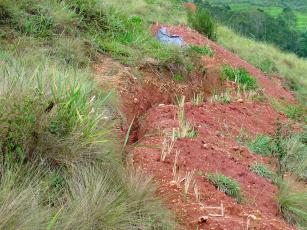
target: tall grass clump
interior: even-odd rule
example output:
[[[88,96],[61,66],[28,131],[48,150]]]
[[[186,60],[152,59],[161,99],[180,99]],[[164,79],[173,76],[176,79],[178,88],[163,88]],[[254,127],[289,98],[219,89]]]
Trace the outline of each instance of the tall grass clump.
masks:
[[[209,11],[201,7],[198,7],[195,13],[195,14],[191,12],[188,13],[188,23],[191,27],[207,37],[212,40],[216,40],[217,38],[217,32],[216,34],[217,27],[216,23],[210,14]]]
[[[119,150],[117,142],[110,134],[111,130],[110,121],[115,108],[112,102],[112,94],[96,88],[89,72],[85,70],[75,70],[69,67],[57,64],[41,56],[36,56],[29,51],[22,57],[16,57],[14,53],[6,52],[1,52],[1,64],[0,113],[0,174],[0,225],[5,229],[15,229],[19,227],[26,229],[128,229],[175,229],[175,222],[170,214],[164,210],[159,201],[154,196],[150,180],[131,169],[125,168],[120,155],[116,154]]]
[[[307,205],[306,207],[307,199],[307,193],[306,189],[300,190],[297,191],[288,185],[287,184],[283,184],[280,188],[277,198],[279,209],[283,216],[289,223],[294,224],[300,229],[305,229],[307,225]]]
[[[34,69],[25,66],[30,64],[29,63],[25,53],[25,57],[18,60],[9,55],[2,60],[4,64],[1,68],[0,113],[0,123],[1,129],[0,133],[2,160],[25,162],[39,157],[50,164],[63,165],[69,165],[75,162],[82,161],[95,160],[108,156],[108,149],[107,144],[110,140],[108,124],[109,121],[107,105],[112,93],[104,93],[96,89],[92,82],[88,77],[89,73],[78,71],[68,68],[64,69],[47,61],[39,64]],[[99,150],[100,142],[104,147],[104,151]]]

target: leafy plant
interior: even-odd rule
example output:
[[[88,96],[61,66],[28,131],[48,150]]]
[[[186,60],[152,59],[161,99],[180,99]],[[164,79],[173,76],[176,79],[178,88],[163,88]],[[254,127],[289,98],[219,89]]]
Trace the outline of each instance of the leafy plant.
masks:
[[[238,203],[242,202],[242,196],[240,192],[240,188],[238,183],[230,178],[218,173],[210,173],[207,175],[207,179],[217,188],[221,191],[230,196],[234,198],[235,198]]]
[[[247,90],[253,90],[257,89],[256,79],[253,78],[245,69],[241,68],[233,68],[227,65],[223,67],[221,73],[221,79],[224,80],[229,80],[234,82],[239,85],[238,86]]]

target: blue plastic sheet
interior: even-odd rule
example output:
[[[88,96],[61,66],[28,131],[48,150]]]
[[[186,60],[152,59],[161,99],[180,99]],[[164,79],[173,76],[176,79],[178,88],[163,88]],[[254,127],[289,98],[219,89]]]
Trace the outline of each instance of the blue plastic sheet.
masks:
[[[165,27],[163,27],[159,29],[156,35],[156,39],[162,43],[166,44],[170,44],[178,46],[183,46],[183,39],[178,35],[170,35]]]

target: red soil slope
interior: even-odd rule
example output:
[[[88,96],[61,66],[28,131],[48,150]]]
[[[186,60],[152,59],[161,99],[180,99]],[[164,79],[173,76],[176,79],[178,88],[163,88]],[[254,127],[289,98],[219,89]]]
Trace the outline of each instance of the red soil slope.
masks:
[[[111,58],[101,57],[101,63],[94,66],[98,82],[103,85],[107,82],[116,88],[123,101],[121,108],[127,119],[124,128],[136,117],[131,140],[137,143],[129,147],[129,153],[134,165],[143,169],[145,173],[154,177],[158,188],[158,194],[165,199],[165,205],[175,212],[180,224],[187,229],[227,229],[231,230],[242,229],[295,229],[281,218],[275,199],[277,191],[277,187],[267,180],[258,176],[250,171],[250,166],[256,162],[267,164],[268,159],[255,155],[237,143],[236,138],[243,129],[252,135],[261,134],[272,134],[274,131],[276,118],[286,122],[286,117],[273,109],[268,102],[233,102],[229,104],[215,104],[206,102],[199,106],[194,106],[189,102],[184,104],[186,119],[192,123],[198,135],[194,138],[180,138],[176,140],[173,150],[163,163],[160,159],[161,148],[164,137],[163,133],[178,127],[177,107],[171,104],[175,95],[181,94],[189,96],[196,91],[203,90],[205,94],[207,89],[203,84],[216,84],[220,66],[226,63],[235,66],[239,66],[244,68],[257,79],[258,85],[263,88],[267,96],[294,102],[292,94],[284,89],[278,79],[273,80],[267,77],[263,73],[235,55],[225,50],[196,32],[183,26],[172,27],[166,26],[171,33],[179,34],[184,37],[185,42],[197,45],[209,45],[215,54],[213,58],[203,57],[203,63],[207,70],[209,82],[198,81],[194,79],[190,82],[176,83],[169,78],[159,78],[150,71],[138,69],[143,74],[139,80],[133,74],[134,70],[114,63]],[[217,190],[203,175],[209,172],[219,172],[235,180],[239,183],[244,199],[243,203],[239,204],[232,198]],[[188,172],[194,171],[193,182],[198,188],[200,195],[200,200],[196,200],[192,184],[188,190],[188,194],[184,195],[184,181],[178,185],[173,183],[172,169],[174,164],[176,151],[180,151],[177,167],[182,177]],[[216,217],[211,215],[219,211],[206,208],[210,206],[219,206],[223,204],[225,212],[223,216]],[[152,27],[153,34],[160,26],[156,25]],[[110,67],[116,68],[116,74],[110,75],[115,70]],[[205,217],[206,221],[200,218]]]

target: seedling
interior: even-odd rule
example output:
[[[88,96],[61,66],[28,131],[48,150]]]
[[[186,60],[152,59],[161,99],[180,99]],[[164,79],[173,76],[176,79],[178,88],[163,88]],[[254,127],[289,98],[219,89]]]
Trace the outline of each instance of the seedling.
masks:
[[[193,105],[197,106],[201,105],[204,101],[204,97],[203,93],[197,93],[193,95],[192,101],[191,101]]]
[[[191,172],[186,172],[185,176],[184,185],[184,192],[186,196],[187,194],[189,189],[194,173],[194,171],[189,171]]]
[[[161,155],[160,159],[162,160],[160,161],[165,161],[166,157],[169,156],[173,149],[175,142],[175,131],[173,128],[172,134],[170,138],[168,137],[164,137],[164,139],[162,143]]]

